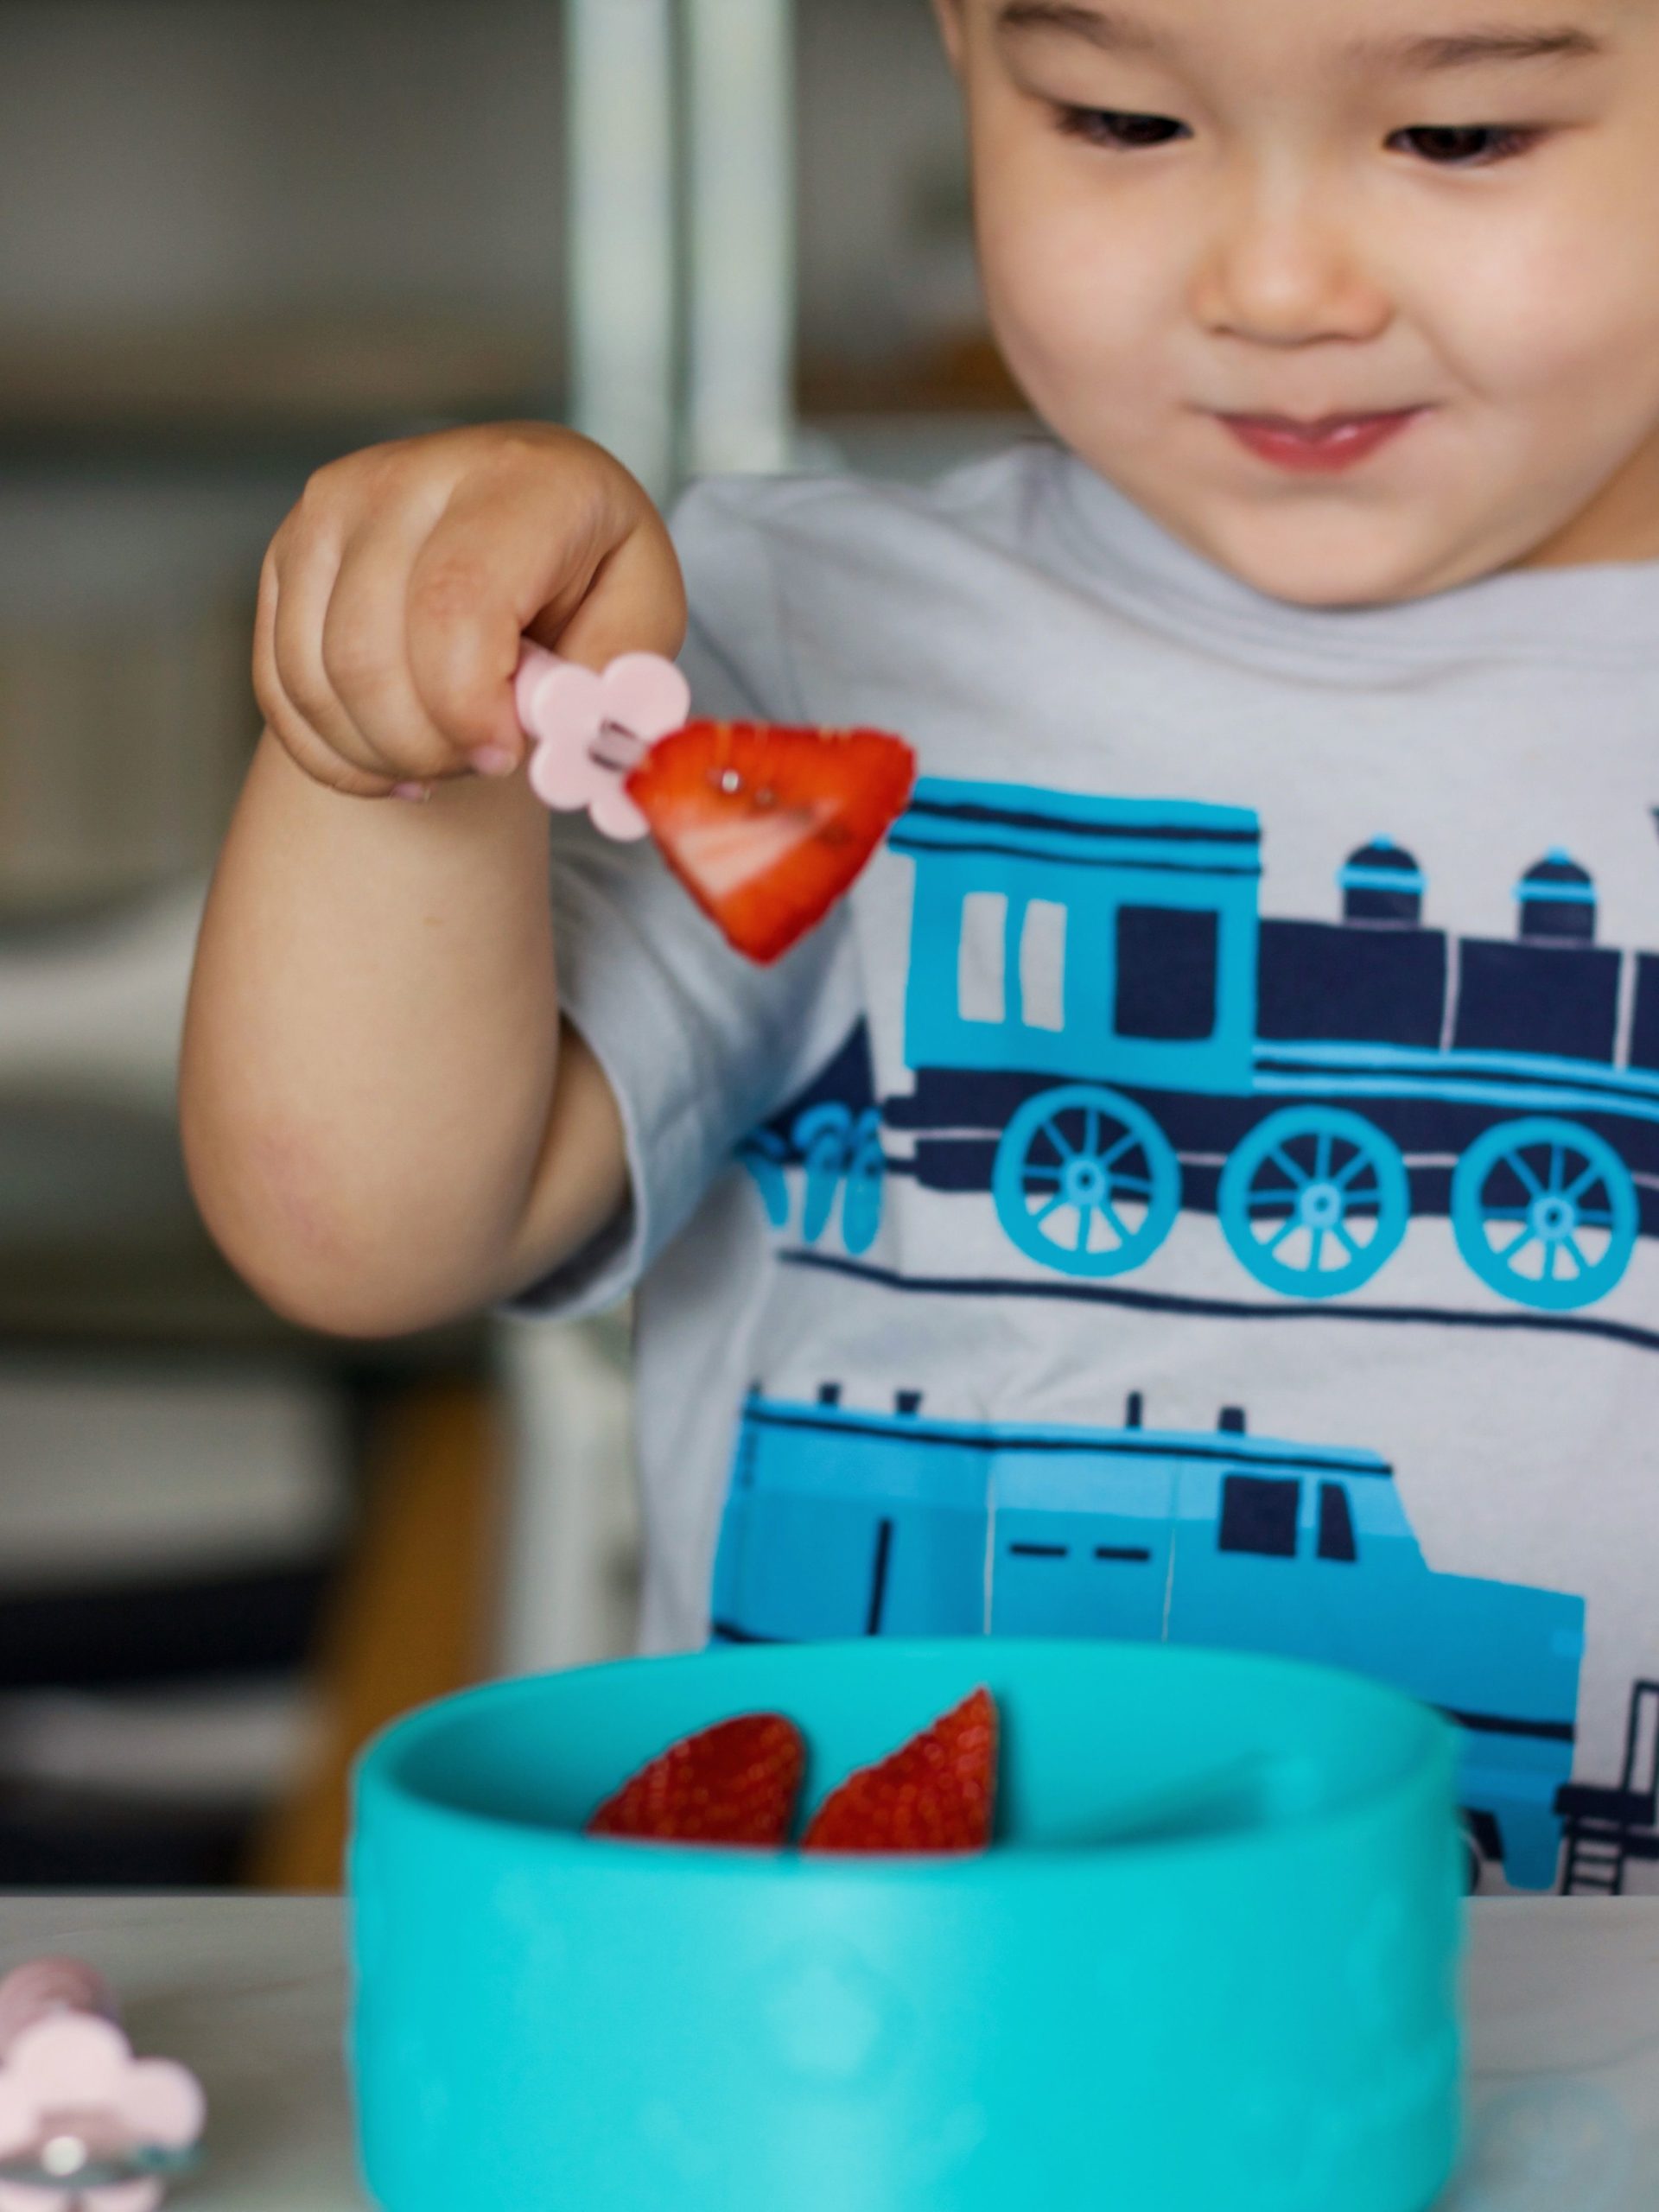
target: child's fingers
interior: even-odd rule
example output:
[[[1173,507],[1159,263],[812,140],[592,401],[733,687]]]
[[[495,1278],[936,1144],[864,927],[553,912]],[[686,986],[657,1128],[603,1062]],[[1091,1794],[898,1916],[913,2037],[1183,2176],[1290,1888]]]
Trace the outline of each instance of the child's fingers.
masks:
[[[284,712],[280,707],[276,715],[266,715],[266,727],[296,765],[312,780],[344,796],[379,800],[394,796],[397,789],[384,777],[368,775],[354,767],[321,740],[304,721],[289,709]]]
[[[645,650],[675,658],[685,641],[686,605],[682,574],[666,527],[654,510],[646,506],[626,537],[606,556],[584,597],[551,635],[548,634],[551,609],[531,626],[532,635],[568,658],[600,668],[623,652]]]
[[[684,601],[678,566],[665,530],[637,482],[609,456],[576,435],[543,426],[503,426],[488,435],[454,433],[410,447],[373,448],[318,472],[268,554],[256,632],[255,687],[273,730],[307,771],[344,790],[383,791],[474,770],[509,773],[526,752],[511,687],[524,632],[596,665],[626,650],[677,651],[683,635]]]
[[[289,709],[276,672],[274,631],[279,589],[277,568],[274,545],[266,553],[261,566],[257,600],[251,660],[251,674],[256,699],[268,721],[280,702],[284,712]]]
[[[273,579],[268,657],[259,677],[270,696],[261,691],[261,706],[283,732],[304,730],[362,775],[397,780],[392,767],[367,744],[337,695],[322,656],[324,627],[340,569],[340,556],[332,541],[310,534],[292,541],[284,526],[267,557],[267,569]]]
[[[448,512],[415,560],[407,595],[407,652],[413,683],[428,717],[461,758],[490,772],[505,772],[521,759],[525,745],[511,690],[520,646],[523,601],[535,601],[544,575],[563,580],[570,565],[564,534],[528,504],[471,503]]]
[[[415,684],[409,658],[410,572],[431,527],[429,516],[395,508],[373,515],[347,544],[328,601],[321,646],[321,660],[335,694],[375,762],[402,779],[432,779],[453,775],[467,768],[466,758],[430,718]]]
[[[272,645],[281,600],[281,587],[275,565],[268,560],[261,577],[256,627],[255,690],[268,728],[296,764],[315,781],[350,796],[385,797],[392,788],[391,779],[359,769],[324,740],[288,694]]]
[[[589,619],[580,652],[598,664],[627,649],[677,651],[683,632],[683,599],[678,566],[665,531],[642,490],[619,464],[587,442],[562,431],[522,439],[493,456],[493,465],[459,486],[417,560],[410,580],[409,650],[416,683],[432,720],[474,761],[487,753],[498,767],[518,759],[524,748],[509,690],[523,632],[571,653],[574,620],[591,598],[602,598],[610,613]]]
[[[449,556],[425,560],[411,578],[407,609],[407,660],[414,693],[448,752],[448,766],[469,766],[486,774],[508,774],[523,756],[526,742],[517,715],[512,685],[521,645],[518,621],[499,585],[484,573]]]

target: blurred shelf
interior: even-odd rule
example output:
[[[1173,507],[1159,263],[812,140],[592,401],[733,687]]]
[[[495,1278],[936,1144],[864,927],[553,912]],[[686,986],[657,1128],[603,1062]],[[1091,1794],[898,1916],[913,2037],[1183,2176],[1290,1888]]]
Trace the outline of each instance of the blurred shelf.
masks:
[[[0,463],[10,467],[230,458],[245,467],[261,455],[274,462],[450,422],[547,414],[557,379],[556,346],[551,329],[520,319],[446,309],[333,313],[296,308],[211,322],[130,325],[0,335]]]
[[[319,1337],[275,1315],[238,1281],[200,1232],[194,1242],[182,1235],[175,1249],[112,1252],[105,1243],[82,1249],[22,1248],[0,1254],[0,1339],[9,1350],[168,1351],[183,1344],[225,1354],[286,1354],[316,1361],[360,1379],[388,1381],[431,1373],[480,1371],[488,1359],[489,1323],[484,1319],[403,1339],[359,1343]]]
[[[561,364],[554,331],[517,319],[445,310],[334,314],[298,309],[232,321],[0,334],[0,466],[65,468],[143,463],[292,467],[296,458],[451,422],[556,417]],[[803,418],[1025,417],[1025,404],[988,338],[971,335],[922,354],[880,361],[809,357],[798,374],[797,404]]]
[[[798,379],[798,407],[804,416],[990,415],[1026,415],[1026,402],[988,335],[968,333],[957,340],[907,357],[866,362],[851,359],[808,359],[802,365]]]

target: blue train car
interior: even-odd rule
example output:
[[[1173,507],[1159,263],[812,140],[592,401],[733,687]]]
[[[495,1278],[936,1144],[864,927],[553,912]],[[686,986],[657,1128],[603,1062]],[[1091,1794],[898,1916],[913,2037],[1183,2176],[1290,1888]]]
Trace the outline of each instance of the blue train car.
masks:
[[[716,1637],[738,1643],[892,1636],[1055,1635],[1179,1642],[1304,1656],[1376,1675],[1447,1712],[1462,1731],[1462,1796],[1471,1818],[1519,1886],[1545,1888],[1554,1879],[1563,1829],[1556,1798],[1571,1773],[1584,1624],[1583,1601],[1563,1593],[1435,1573],[1424,1559],[1386,1463],[1370,1452],[1300,1446],[1247,1434],[1242,1414],[1228,1412],[1213,1434],[1160,1432],[1143,1427],[1136,1402],[1121,1429],[999,1426],[927,1419],[910,1395],[890,1414],[849,1410],[830,1390],[816,1406],[753,1397],[745,1408],[717,1563],[714,1604]]]
[[[1455,939],[1422,924],[1423,882],[1409,855],[1378,838],[1339,871],[1343,916],[1329,923],[1260,915],[1261,824],[1249,810],[1186,803],[1081,798],[1026,787],[923,780],[890,842],[916,868],[906,1039],[912,1092],[769,1138],[776,1160],[807,1160],[809,1237],[827,1225],[840,1175],[849,1179],[848,1243],[861,1251],[879,1233],[882,1177],[899,1167],[933,1191],[991,1192],[1003,1230],[1027,1257],[1067,1275],[1107,1277],[1134,1272],[1159,1251],[1183,1209],[1214,1214],[1240,1264],[1260,1283],[1289,1298],[1336,1298],[1369,1284],[1398,1249],[1414,1214],[1449,1217],[1462,1258],[1487,1287],[1520,1305],[1560,1313],[1591,1306],[1619,1283],[1641,1234],[1659,1234],[1659,957],[1597,945],[1593,884],[1567,855],[1548,855],[1517,882],[1515,938]]]

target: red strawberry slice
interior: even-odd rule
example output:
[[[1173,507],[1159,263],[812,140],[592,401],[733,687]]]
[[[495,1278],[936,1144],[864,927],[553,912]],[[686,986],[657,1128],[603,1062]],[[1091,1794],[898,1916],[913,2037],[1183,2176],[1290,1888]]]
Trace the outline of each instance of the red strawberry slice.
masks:
[[[626,779],[626,791],[645,815],[667,863],[734,947],[762,965],[776,960],[817,923],[853,883],[909,798],[916,772],[915,756],[903,741],[869,729],[837,731],[697,721],[658,741]]]
[[[804,1768],[804,1745],[799,1730],[783,1715],[759,1713],[728,1720],[679,1741],[639,1771],[592,1816],[586,1831],[589,1835],[777,1848],[787,1840]]]
[[[803,1851],[855,1853],[971,1853],[985,1849],[990,1842],[995,1802],[999,1719],[990,1692],[982,1688],[879,1764],[855,1772],[828,1797],[811,1821],[803,1841]]]

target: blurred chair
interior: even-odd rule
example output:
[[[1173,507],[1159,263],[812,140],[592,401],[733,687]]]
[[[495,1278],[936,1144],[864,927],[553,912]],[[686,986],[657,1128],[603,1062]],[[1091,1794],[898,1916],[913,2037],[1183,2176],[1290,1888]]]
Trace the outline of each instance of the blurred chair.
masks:
[[[626,1330],[617,1317],[580,1326],[483,1322],[402,1346],[335,1345],[277,1323],[232,1277],[205,1240],[185,1185],[175,1131],[175,1065],[202,889],[198,884],[0,934],[0,1881],[251,1881],[281,1888],[333,1887],[340,1875],[349,1764],[365,1738],[402,1710],[483,1677],[615,1656],[633,1641],[637,1543],[629,1467]]]
[[[253,1886],[286,1891],[334,1889],[342,1881],[352,1765],[359,1751],[379,1730],[406,1711],[493,1674],[504,1439],[496,1405],[477,1385],[453,1379],[414,1384],[391,1404],[367,1447],[362,1506],[353,1542],[331,1595],[311,1665],[315,1715],[311,1740],[288,1791],[275,1803],[249,1854],[245,1876]]]
[[[279,1323],[233,1278],[200,1230],[184,1178],[175,1127],[175,1063],[201,891],[196,885],[0,931],[0,1883],[216,1884],[255,1869],[289,1887],[337,1880],[344,1828],[344,1764],[363,1733],[408,1702],[456,1688],[488,1669],[495,1631],[489,1548],[502,1478],[483,1324],[388,1347],[338,1345]]]
[[[16,1883],[224,1879],[253,1807],[282,1779],[306,1724],[297,1679],[346,1518],[343,1416],[335,1394],[270,1333],[226,1280],[194,1218],[174,1129],[175,1063],[200,887],[188,886],[10,925],[0,934],[0,1876]]]

